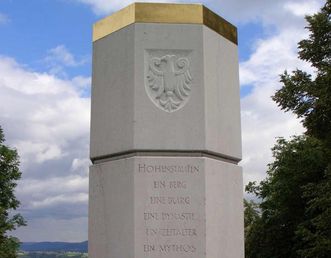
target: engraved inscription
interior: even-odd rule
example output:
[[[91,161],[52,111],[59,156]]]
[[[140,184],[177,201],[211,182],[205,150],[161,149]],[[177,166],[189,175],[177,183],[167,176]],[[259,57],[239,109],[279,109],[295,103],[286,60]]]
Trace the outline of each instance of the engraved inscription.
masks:
[[[162,245],[144,245],[144,252],[148,253],[149,252],[155,252],[157,251],[161,253],[194,253],[196,252],[196,248],[194,245],[182,244],[164,244]]]
[[[203,195],[197,192],[195,187],[200,180],[202,175],[200,166],[196,163],[175,162],[173,163],[167,162],[162,164],[153,162],[140,162],[136,164],[137,174],[140,182],[144,182],[143,185],[146,190],[144,196],[141,200],[144,204],[141,209],[138,216],[141,222],[140,235],[141,242],[139,248],[143,257],[148,258],[162,257],[169,258],[199,258],[203,252],[203,247],[201,244],[201,238],[205,235],[202,220],[204,219],[199,206],[203,203]]]
[[[172,228],[146,228],[146,235],[151,236],[161,236],[165,237],[178,236],[197,236],[197,233],[195,228],[186,228],[182,229]]]
[[[160,196],[151,196],[150,199],[150,204],[156,204],[161,205],[159,204],[178,205],[190,205],[190,203],[191,201],[189,196],[172,197]]]
[[[158,51],[148,51],[145,72],[145,88],[149,97],[156,106],[167,112],[173,112],[178,110],[184,106],[188,100],[191,92],[193,78],[190,71],[190,59],[185,55],[188,51],[160,50]]]
[[[191,174],[199,172],[199,168],[198,166],[188,165],[147,165],[149,164],[141,163],[143,164],[138,164],[138,171],[142,173],[170,173],[168,174],[177,173],[189,173]]]
[[[162,221],[170,220],[168,221],[175,220],[194,220],[194,213],[185,212],[179,213],[159,212],[161,213],[155,212],[152,213],[146,212],[144,214],[144,220],[164,220]]]
[[[155,189],[186,189],[186,182],[184,181],[172,181],[168,182],[164,180],[162,181],[154,181],[153,185]]]

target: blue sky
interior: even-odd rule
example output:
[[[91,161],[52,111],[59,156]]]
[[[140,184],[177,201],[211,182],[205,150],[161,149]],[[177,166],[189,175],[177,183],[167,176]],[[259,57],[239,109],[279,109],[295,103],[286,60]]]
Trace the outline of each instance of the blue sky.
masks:
[[[89,76],[91,73],[91,56],[92,46],[91,42],[92,28],[92,24],[105,15],[93,13],[87,5],[80,4],[74,1],[42,1],[34,0],[18,3],[18,1],[1,1],[1,12],[6,17],[1,27],[2,37],[9,40],[2,40],[0,43],[1,54],[7,56],[14,57],[18,63],[26,65],[31,69],[41,72],[48,72],[51,64],[47,64],[44,59],[48,56],[50,50],[62,45],[75,57],[79,59],[87,59],[84,64],[77,66],[66,68],[66,74],[70,77],[80,75]],[[257,40],[265,37],[265,32],[261,23],[254,21],[238,25],[238,34],[240,35],[239,56],[241,61],[246,60],[251,52],[253,43]],[[243,89],[243,95],[245,95],[245,89]]]
[[[30,1],[0,1],[1,12],[8,18],[1,26],[2,37],[8,40],[1,40],[0,44],[1,54],[14,57],[20,63],[27,65],[34,70],[46,72],[48,67],[42,61],[47,55],[49,50],[63,44],[76,58],[88,58],[89,62],[82,66],[67,70],[69,76],[74,76],[79,74],[83,74],[89,76],[91,72],[91,65],[90,61],[91,55],[91,45],[92,25],[98,18],[87,6],[73,2],[57,1],[42,1],[34,0]]]
[[[21,167],[23,177],[17,188],[17,194],[22,203],[20,211],[28,220],[29,226],[18,230],[16,234],[23,241],[81,241],[87,239],[87,229],[88,167],[90,163],[88,158],[92,45],[91,41],[92,23],[133,2],[129,0],[32,0],[28,1],[10,0],[0,0],[0,124],[5,131],[7,143],[16,148],[21,156]],[[265,178],[266,164],[271,161],[271,149],[277,136],[288,137],[302,132],[302,128],[298,120],[291,114],[283,114],[271,100],[270,96],[280,87],[278,75],[286,69],[292,70],[298,67],[311,72],[309,65],[297,60],[297,42],[306,36],[304,15],[317,11],[323,5],[323,0],[231,0],[206,0],[201,2],[234,24],[238,27],[240,68],[243,144],[243,155],[244,181],[259,180]]]

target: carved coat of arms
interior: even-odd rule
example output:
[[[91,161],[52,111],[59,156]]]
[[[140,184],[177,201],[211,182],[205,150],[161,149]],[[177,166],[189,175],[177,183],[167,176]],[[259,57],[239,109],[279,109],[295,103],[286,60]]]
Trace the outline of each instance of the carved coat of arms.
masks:
[[[167,54],[160,57],[150,57],[148,60],[148,64],[146,76],[146,83],[145,87],[149,96],[155,105],[167,112],[173,112],[178,110],[185,105],[189,97],[191,91],[192,77],[190,71],[190,63],[188,58],[184,57],[179,57],[174,54]]]

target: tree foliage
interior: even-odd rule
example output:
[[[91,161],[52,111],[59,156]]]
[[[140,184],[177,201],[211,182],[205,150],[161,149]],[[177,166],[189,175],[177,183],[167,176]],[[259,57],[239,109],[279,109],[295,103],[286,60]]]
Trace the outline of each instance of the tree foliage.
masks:
[[[67,252],[29,252],[21,255],[20,254],[20,258],[88,258],[88,255],[83,253]]]
[[[291,74],[285,72],[281,77],[281,81],[284,86],[273,96],[273,100],[284,110],[294,112],[298,117],[303,119],[303,125],[308,130],[306,134],[321,140],[330,148],[331,144],[331,53],[331,23],[330,19],[331,7],[331,1],[328,0],[320,12],[314,15],[306,17],[308,24],[307,28],[310,32],[309,38],[299,42],[299,58],[310,63],[315,69],[316,73],[314,80],[312,75],[298,69]]]
[[[17,239],[13,237],[7,235],[7,233],[16,229],[17,227],[25,225],[25,222],[23,218],[20,214],[11,215],[12,211],[17,209],[19,206],[19,201],[16,199],[14,190],[17,184],[16,181],[21,178],[21,173],[19,170],[19,159],[16,150],[10,149],[8,146],[4,145],[4,135],[2,130],[0,126],[0,258],[12,258],[17,257],[16,252],[19,246],[19,243]]]
[[[246,201],[248,200],[244,199],[244,225],[245,239],[249,239],[253,241],[246,241],[246,249],[248,250],[252,250],[254,246],[252,248],[251,244],[254,244],[255,239],[254,241],[253,239],[256,234],[257,227],[255,226],[258,224],[261,217],[258,204],[251,200],[252,201]]]
[[[331,1],[327,0],[325,5],[318,14],[306,17],[308,24],[307,28],[310,32],[309,38],[299,42],[299,58],[310,63],[315,70],[313,76],[299,69],[291,73],[286,72],[281,76],[282,88],[272,97],[282,110],[294,112],[301,120],[306,130],[304,135],[294,137],[290,140],[279,138],[273,149],[274,162],[270,164],[267,173],[267,178],[259,183],[251,182],[245,187],[248,192],[256,195],[260,201],[259,205],[260,215],[252,221],[246,239],[246,258],[253,258],[325,258],[330,257],[331,251],[331,73],[331,23],[330,19],[331,7]]]
[[[282,138],[278,139],[277,143],[273,149],[273,156],[275,160],[269,167],[267,174],[267,178],[258,185],[255,183],[249,183],[246,188],[247,191],[255,194],[262,200],[259,206],[261,210],[261,217],[255,220],[255,223],[251,227],[251,235],[246,237],[246,257],[250,258],[295,257],[325,257],[323,256],[300,256],[299,253],[307,247],[302,234],[306,224],[311,222],[312,216],[310,207],[313,200],[311,194],[317,194],[313,186],[317,185],[325,179],[325,168],[329,161],[325,150],[318,140],[305,136],[298,136],[289,141]]]

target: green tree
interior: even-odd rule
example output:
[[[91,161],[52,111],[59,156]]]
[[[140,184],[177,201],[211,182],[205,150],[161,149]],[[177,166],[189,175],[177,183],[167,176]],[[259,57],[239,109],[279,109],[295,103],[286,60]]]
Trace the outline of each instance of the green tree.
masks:
[[[258,204],[253,201],[247,201],[245,198],[244,200],[244,218],[245,223],[244,225],[245,231],[245,235],[249,234],[252,226],[260,217],[259,209]]]
[[[331,177],[330,168],[328,168],[325,174],[319,182],[314,182],[307,184],[304,188],[304,192],[303,197],[308,200],[307,207],[305,211],[305,217],[307,218],[304,222],[300,224],[296,233],[302,243],[301,248],[297,250],[301,257],[330,257],[331,251]]]
[[[305,136],[298,136],[289,141],[282,138],[278,139],[277,143],[273,149],[273,156],[275,160],[269,167],[267,174],[267,178],[258,185],[250,182],[246,188],[248,192],[256,194],[261,200],[259,207],[261,210],[261,218],[255,221],[251,227],[251,234],[246,237],[246,257],[251,258],[264,258],[305,257],[297,253],[305,247],[303,239],[299,236],[298,231],[301,226],[312,219],[307,212],[311,198],[307,194],[310,185],[319,183],[324,176],[325,168],[329,162],[325,150],[318,140]],[[322,256],[312,256],[315,257],[324,257]]]
[[[258,204],[253,201],[248,201],[244,198],[244,225],[245,239],[250,241],[246,241],[245,244],[246,250],[253,250],[252,246],[252,244],[254,248],[255,242],[259,240],[255,238],[261,236],[254,231],[258,230],[258,226],[256,226],[260,223],[261,217],[259,206]],[[250,257],[254,257],[254,254],[250,254],[253,255]]]
[[[7,233],[14,230],[18,227],[26,224],[23,218],[20,214],[11,215],[12,211],[17,209],[20,203],[16,198],[14,191],[17,184],[16,181],[21,178],[21,173],[19,170],[19,158],[16,150],[10,149],[8,146],[4,145],[4,136],[3,131],[0,126],[0,258],[12,258],[17,257],[16,253],[19,247],[19,242],[17,238],[7,235]]]
[[[246,236],[246,258],[281,258],[285,257],[324,258],[330,257],[331,251],[331,73],[331,24],[330,20],[331,6],[331,1],[327,0],[324,6],[319,13],[306,17],[308,24],[307,28],[310,32],[309,38],[299,42],[299,58],[310,63],[314,67],[315,71],[313,76],[301,70],[297,70],[291,73],[286,72],[281,76],[282,88],[273,96],[273,100],[284,110],[293,112],[301,119],[306,131],[303,136],[297,136],[288,141],[282,138],[279,139],[273,149],[274,162],[270,164],[267,173],[267,178],[258,184],[254,182],[247,185],[246,190],[251,193],[256,195],[261,201],[259,205],[261,216],[253,222],[250,228],[250,234]]]
[[[299,70],[295,71],[290,75],[286,73],[281,77],[284,87],[276,93],[273,98],[283,110],[294,112],[301,119],[306,130],[306,135],[319,140],[321,147],[324,151],[325,162],[321,173],[315,173],[320,176],[318,180],[307,181],[303,189],[302,198],[308,201],[304,211],[305,222],[299,225],[296,234],[303,245],[297,250],[301,257],[329,257],[331,252],[331,22],[330,18],[331,14],[331,1],[328,0],[320,12],[312,16],[307,17],[308,24],[307,28],[310,32],[309,38],[299,42],[299,57],[303,60],[308,62],[315,68],[316,74],[313,76]]]
[[[304,71],[298,70],[289,75],[286,71],[281,77],[281,82],[285,85],[273,96],[273,100],[285,111],[291,111],[296,114],[299,118],[303,119],[303,125],[307,130],[306,134],[321,140],[329,149],[331,146],[331,58],[331,23],[330,19],[331,7],[331,1],[327,0],[325,5],[320,12],[314,15],[306,17],[308,24],[307,28],[310,32],[309,38],[299,42],[299,58],[310,63],[316,69],[316,74],[314,77]]]

